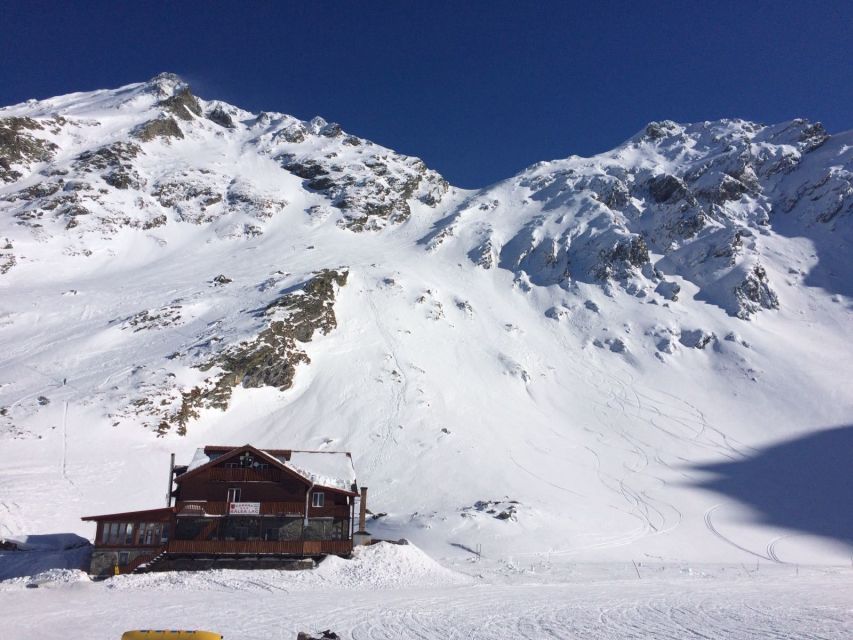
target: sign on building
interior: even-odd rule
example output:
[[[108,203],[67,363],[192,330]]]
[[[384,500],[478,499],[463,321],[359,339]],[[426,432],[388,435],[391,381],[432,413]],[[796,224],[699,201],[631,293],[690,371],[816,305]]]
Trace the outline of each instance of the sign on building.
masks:
[[[260,502],[230,502],[228,511],[229,515],[259,515],[260,511]]]

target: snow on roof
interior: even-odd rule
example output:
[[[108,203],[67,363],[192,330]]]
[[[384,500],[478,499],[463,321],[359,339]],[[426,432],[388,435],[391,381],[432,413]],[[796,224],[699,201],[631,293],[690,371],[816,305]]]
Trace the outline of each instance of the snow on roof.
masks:
[[[356,475],[350,454],[345,452],[305,451],[292,451],[290,460],[283,463],[288,467],[317,485],[349,491],[353,490],[353,486],[356,482]]]
[[[204,448],[198,448],[195,453],[194,456],[187,469],[187,472],[191,471],[205,464],[211,460],[210,456],[206,455]]]
[[[356,479],[355,471],[350,454],[346,452],[336,452],[297,450],[292,451],[288,460],[277,452],[273,453],[259,448],[264,453],[316,485],[352,492]],[[191,472],[223,454],[217,453],[211,454],[205,453],[205,448],[198,448],[195,453],[193,458],[186,471]]]

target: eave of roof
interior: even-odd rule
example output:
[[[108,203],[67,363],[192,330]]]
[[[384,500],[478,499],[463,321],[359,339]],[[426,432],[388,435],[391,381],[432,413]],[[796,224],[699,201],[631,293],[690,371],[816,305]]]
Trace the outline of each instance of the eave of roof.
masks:
[[[164,507],[164,508],[136,511],[97,515],[81,517],[81,520],[86,521],[108,520],[121,519],[140,519],[148,517],[161,516],[175,513],[175,507]]]

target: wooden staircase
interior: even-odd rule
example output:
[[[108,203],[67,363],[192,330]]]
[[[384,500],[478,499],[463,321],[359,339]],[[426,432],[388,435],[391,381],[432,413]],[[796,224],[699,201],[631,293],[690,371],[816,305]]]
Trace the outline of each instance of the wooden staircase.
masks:
[[[163,546],[154,553],[140,556],[135,559],[125,567],[122,573],[129,573],[138,574],[147,572],[152,570],[155,565],[163,560],[168,555],[167,546]]]

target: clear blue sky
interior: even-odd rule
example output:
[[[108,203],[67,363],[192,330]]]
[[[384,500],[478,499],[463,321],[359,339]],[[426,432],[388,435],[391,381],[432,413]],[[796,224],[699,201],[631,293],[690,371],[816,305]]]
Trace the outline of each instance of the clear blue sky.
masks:
[[[421,1],[417,2],[155,2],[49,2],[0,0],[0,104],[143,81],[164,70],[181,74],[201,97],[223,99],[253,111],[274,109],[306,119],[318,114],[341,123],[346,130],[426,161],[458,186],[479,187],[512,175],[533,162],[576,154],[588,155],[612,148],[652,120],[694,121],[734,116],[772,123],[800,116],[822,121],[831,133],[853,128],[853,2],[720,1],[640,2]]]

